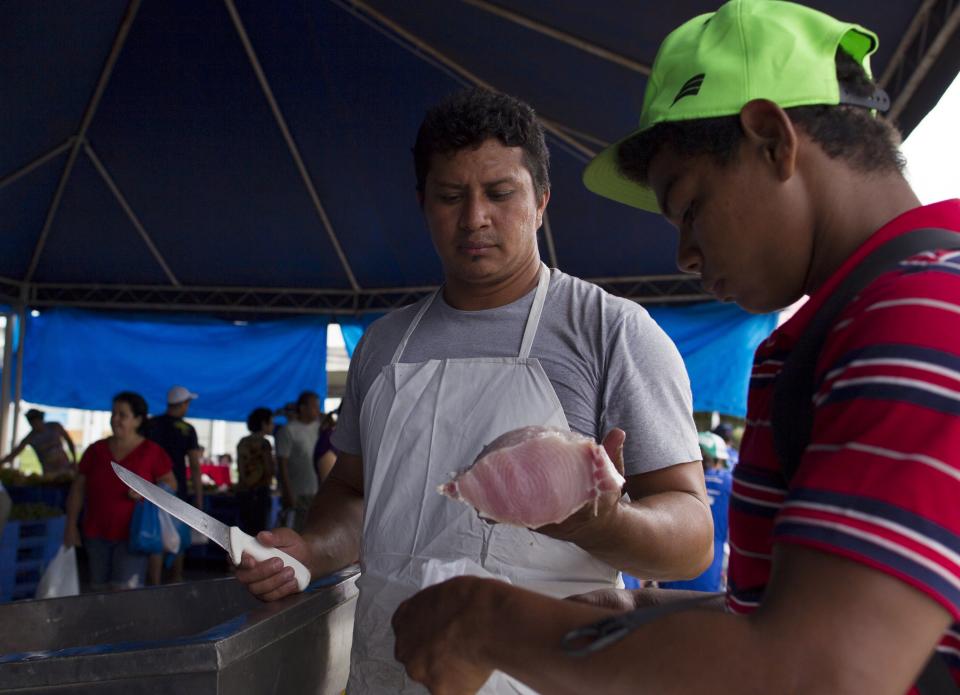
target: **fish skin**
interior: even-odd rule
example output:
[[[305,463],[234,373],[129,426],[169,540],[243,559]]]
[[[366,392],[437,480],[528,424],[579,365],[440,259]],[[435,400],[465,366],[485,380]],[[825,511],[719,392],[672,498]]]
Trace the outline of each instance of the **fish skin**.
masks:
[[[595,509],[601,495],[623,487],[625,480],[615,467],[603,447],[590,438],[579,434],[554,428],[533,426],[521,428],[504,433],[484,448],[472,464],[449,481],[437,487],[439,493],[475,508],[482,519],[530,528],[535,528],[561,522],[588,503],[593,502]],[[568,477],[557,477],[557,466],[568,464]]]

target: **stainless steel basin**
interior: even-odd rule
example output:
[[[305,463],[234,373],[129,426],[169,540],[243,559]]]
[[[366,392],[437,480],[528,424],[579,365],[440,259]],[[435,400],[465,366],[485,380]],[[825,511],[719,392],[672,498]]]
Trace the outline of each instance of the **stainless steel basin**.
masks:
[[[255,600],[235,579],[217,579],[123,592],[81,595],[76,597],[0,604],[0,690],[14,689],[18,695],[59,693],[124,694],[136,693],[219,694],[297,693],[338,694],[344,689],[348,675],[357,575],[355,567],[315,582],[303,593],[268,605]]]

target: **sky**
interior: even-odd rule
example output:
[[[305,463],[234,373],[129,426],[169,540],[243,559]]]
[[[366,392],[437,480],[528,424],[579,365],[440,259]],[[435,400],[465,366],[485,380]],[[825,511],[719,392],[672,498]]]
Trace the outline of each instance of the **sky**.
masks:
[[[927,204],[950,198],[960,198],[960,172],[957,167],[957,161],[960,154],[960,76],[958,76],[935,107],[903,143],[902,150],[907,159],[907,175],[922,204]]]

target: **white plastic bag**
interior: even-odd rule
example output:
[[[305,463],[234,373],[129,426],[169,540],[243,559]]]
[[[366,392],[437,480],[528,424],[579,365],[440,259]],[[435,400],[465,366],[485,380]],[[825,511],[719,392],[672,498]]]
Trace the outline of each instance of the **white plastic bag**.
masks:
[[[76,558],[76,551],[74,547],[61,546],[57,553],[44,572],[36,589],[35,598],[40,599],[74,596],[79,594],[79,585]]]
[[[181,541],[179,532],[171,516],[162,509],[158,509],[160,525],[164,551],[173,554],[179,554]]]

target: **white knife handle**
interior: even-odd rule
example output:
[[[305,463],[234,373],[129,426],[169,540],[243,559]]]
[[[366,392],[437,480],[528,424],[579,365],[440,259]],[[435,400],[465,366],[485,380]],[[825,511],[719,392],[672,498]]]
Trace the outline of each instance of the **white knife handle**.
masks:
[[[310,571],[298,560],[281,550],[263,545],[253,537],[245,533],[237,525],[230,528],[231,559],[235,565],[239,565],[244,551],[259,562],[278,557],[283,561],[285,567],[293,567],[299,590],[303,591],[309,584],[311,580]]]

